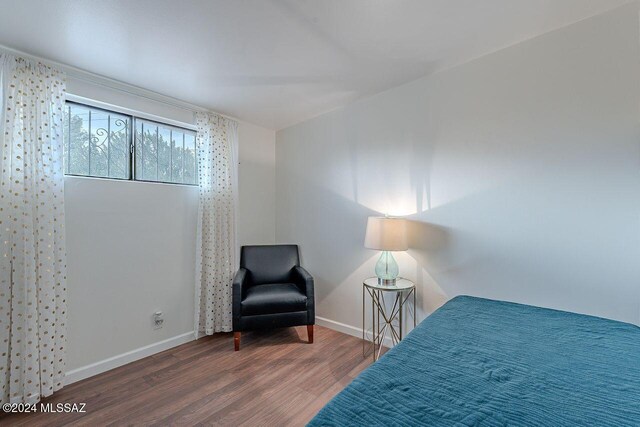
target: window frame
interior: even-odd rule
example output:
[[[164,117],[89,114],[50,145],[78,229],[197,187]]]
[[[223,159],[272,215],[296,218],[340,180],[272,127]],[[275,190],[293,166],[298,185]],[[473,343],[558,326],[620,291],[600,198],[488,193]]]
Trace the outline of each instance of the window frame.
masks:
[[[152,183],[198,187],[197,131],[194,126],[184,123],[136,111],[75,96],[67,96],[65,103],[65,108],[69,103],[77,106],[101,111],[106,113],[126,116],[129,120],[127,132],[128,132],[128,177],[124,178],[67,173],[65,165],[64,170],[64,176],[132,182]],[[136,122],[139,120],[145,122],[150,122],[166,128],[178,130],[184,133],[194,133],[194,148],[195,152],[194,167],[194,174],[195,182],[191,183],[175,182],[145,179],[136,179]],[[69,153],[64,153],[65,162],[68,161],[68,157]],[[62,145],[67,146],[66,139]]]
[[[149,119],[142,117],[138,117],[134,116],[132,125],[134,133],[133,138],[133,144],[130,149],[134,151],[130,153],[130,161],[134,164],[131,170],[132,181],[145,182],[171,184],[194,186],[198,186],[197,138],[197,131],[166,123],[153,119]],[[185,131],[194,132],[194,155],[195,159],[194,166],[194,177],[196,182],[192,184],[184,183],[179,183],[167,181],[140,179],[136,178],[135,164],[136,158],[135,132],[137,132],[137,120],[144,122],[150,122],[155,124],[158,126],[163,126],[171,131],[171,129],[176,129],[182,131],[185,135]],[[183,160],[183,175],[184,173],[184,158]],[[158,158],[155,162],[159,162]],[[182,155],[184,156],[184,151]]]
[[[133,177],[132,163],[133,157],[131,153],[132,144],[131,136],[133,120],[133,115],[128,114],[98,106],[91,105],[71,100],[65,100],[65,107],[70,104],[95,110],[98,110],[110,114],[112,113],[128,117],[129,121],[128,128],[128,137],[129,135],[128,148],[129,153],[128,162],[128,177],[124,178],[83,174],[66,173],[67,166],[65,162],[64,170],[65,168],[64,176],[82,177],[87,178],[104,179],[108,179],[122,181],[130,181],[134,180]],[[69,147],[69,152],[64,152],[64,161],[67,162],[70,156],[71,149],[66,140],[64,140],[62,145]],[[63,139],[65,136],[63,132]]]

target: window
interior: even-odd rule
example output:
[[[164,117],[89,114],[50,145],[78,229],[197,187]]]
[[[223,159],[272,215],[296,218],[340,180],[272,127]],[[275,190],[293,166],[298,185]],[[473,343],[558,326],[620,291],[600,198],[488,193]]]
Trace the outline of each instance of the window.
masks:
[[[66,174],[124,179],[129,179],[130,173],[130,127],[131,117],[116,113],[72,103],[66,103],[64,135],[65,147],[64,169]]]
[[[175,183],[195,183],[196,162],[195,143],[195,132],[169,126],[146,120],[136,119],[135,144],[135,179],[139,180]]]
[[[196,170],[195,131],[190,130],[94,107],[71,102],[66,102],[64,131],[65,155],[64,174],[118,179],[188,184],[192,185],[197,183]]]

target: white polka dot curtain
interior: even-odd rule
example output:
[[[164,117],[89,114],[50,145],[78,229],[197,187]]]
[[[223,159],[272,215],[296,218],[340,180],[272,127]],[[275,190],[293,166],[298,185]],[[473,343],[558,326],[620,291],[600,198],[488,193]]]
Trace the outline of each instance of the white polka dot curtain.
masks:
[[[232,280],[237,267],[236,222],[238,187],[238,123],[213,113],[196,113],[199,192],[199,205],[197,231],[196,306],[195,332],[210,335],[217,332],[228,332],[232,330]]]
[[[35,402],[61,388],[65,372],[66,322],[66,268],[63,193],[63,109],[65,89],[64,75],[58,70],[46,65],[5,54],[0,56],[0,96],[2,100],[1,125],[0,232],[0,383],[3,403]]]

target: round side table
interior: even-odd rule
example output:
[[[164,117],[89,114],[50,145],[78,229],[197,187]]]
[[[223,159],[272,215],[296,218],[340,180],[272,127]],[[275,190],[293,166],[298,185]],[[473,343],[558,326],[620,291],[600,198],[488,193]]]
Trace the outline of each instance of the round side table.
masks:
[[[368,347],[373,347],[373,360],[375,361],[379,358],[384,340],[389,335],[394,345],[401,341],[403,337],[403,317],[406,305],[410,298],[413,297],[413,326],[416,327],[416,296],[415,285],[412,281],[402,278],[397,279],[395,285],[390,286],[379,284],[377,277],[371,277],[363,280],[363,306],[362,310],[363,328],[363,357],[367,357]],[[371,315],[372,320],[371,337],[370,343],[366,338],[365,307],[366,297],[367,293],[371,299],[371,304],[372,308]],[[393,301],[392,307],[389,311],[385,304],[384,297],[385,293],[395,293],[395,297]],[[395,320],[399,321],[397,325],[393,323]]]

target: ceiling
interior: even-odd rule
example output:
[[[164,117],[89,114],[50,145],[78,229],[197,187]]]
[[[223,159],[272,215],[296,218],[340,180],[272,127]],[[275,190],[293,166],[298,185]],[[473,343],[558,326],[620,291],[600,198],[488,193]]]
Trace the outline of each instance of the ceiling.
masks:
[[[279,129],[347,104],[358,99],[482,55],[624,4],[627,0],[216,0],[0,0],[0,44],[82,69],[239,118],[272,129]]]

